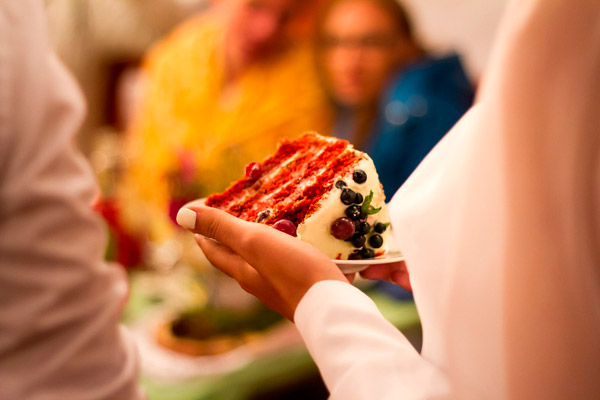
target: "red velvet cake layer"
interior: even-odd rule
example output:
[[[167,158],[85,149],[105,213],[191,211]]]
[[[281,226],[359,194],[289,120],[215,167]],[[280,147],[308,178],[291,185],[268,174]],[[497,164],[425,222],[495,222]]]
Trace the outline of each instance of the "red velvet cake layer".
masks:
[[[224,193],[208,196],[206,205],[225,210],[231,214],[248,221],[258,221],[270,225],[282,219],[290,220],[297,226],[315,211],[320,200],[331,191],[334,184],[339,179],[361,159],[360,155],[348,149],[349,142],[330,138],[324,139],[313,133],[308,133],[296,140],[285,139],[281,141],[275,154],[267,158],[261,163],[250,164],[245,176],[233,184]]]

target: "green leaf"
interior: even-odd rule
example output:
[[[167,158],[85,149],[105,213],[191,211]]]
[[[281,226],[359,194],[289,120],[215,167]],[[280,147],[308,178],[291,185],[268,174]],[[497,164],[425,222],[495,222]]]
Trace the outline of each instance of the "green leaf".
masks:
[[[380,210],[381,212],[382,207],[376,208],[375,208],[372,206],[370,206],[366,212],[366,214],[371,215],[378,213]]]
[[[373,194],[372,189],[369,194],[366,196],[365,197],[363,202],[361,206],[361,211],[365,213],[366,213],[368,209],[371,205],[370,204],[372,200],[373,196]]]
[[[372,189],[370,192],[365,198],[361,207],[361,211],[366,214],[368,215],[372,215],[378,213],[381,209],[381,207],[377,208],[374,207],[370,204],[372,200],[374,195]]]

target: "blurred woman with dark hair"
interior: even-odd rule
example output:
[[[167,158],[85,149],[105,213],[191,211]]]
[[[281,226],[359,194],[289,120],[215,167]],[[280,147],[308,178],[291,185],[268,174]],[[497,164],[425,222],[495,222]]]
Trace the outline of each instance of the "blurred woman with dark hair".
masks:
[[[388,195],[393,194],[431,149],[472,104],[473,91],[457,55],[434,57],[425,50],[414,36],[411,20],[397,0],[333,0],[325,5],[318,23],[317,45],[323,81],[339,113],[334,131],[338,137],[347,139],[370,154],[376,165],[382,183]]]

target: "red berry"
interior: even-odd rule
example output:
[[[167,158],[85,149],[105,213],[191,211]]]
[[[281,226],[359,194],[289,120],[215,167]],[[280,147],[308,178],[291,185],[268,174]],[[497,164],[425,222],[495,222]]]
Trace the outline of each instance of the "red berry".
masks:
[[[273,226],[273,228],[288,234],[292,236],[297,237],[297,235],[296,226],[290,221],[286,219],[284,219],[277,221]]]
[[[342,217],[335,220],[332,224],[330,230],[331,234],[336,238],[341,240],[345,240],[349,238],[354,234],[355,226],[354,222],[348,218]]]
[[[256,180],[260,178],[263,172],[261,163],[254,162],[249,164],[248,164],[245,169],[245,176],[251,180]]]

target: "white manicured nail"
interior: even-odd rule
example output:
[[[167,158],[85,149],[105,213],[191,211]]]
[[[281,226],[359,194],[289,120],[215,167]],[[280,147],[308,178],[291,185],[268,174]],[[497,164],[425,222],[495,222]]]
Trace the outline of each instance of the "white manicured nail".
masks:
[[[176,219],[177,223],[181,226],[187,229],[191,230],[195,229],[196,223],[196,212],[188,208],[183,208],[179,209]]]

